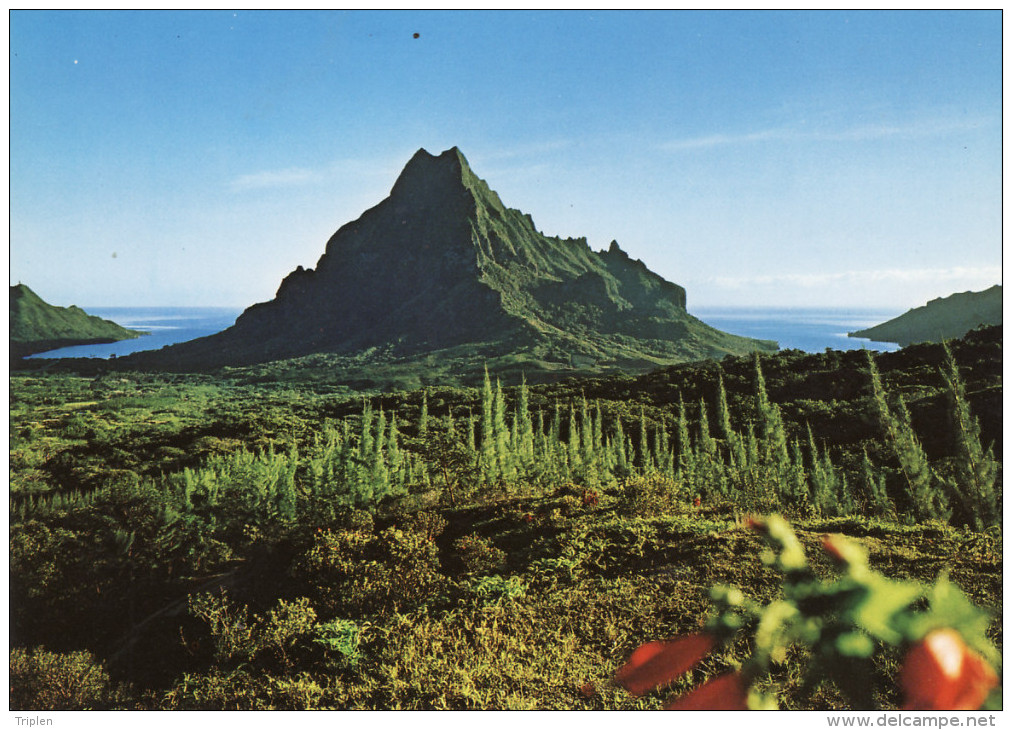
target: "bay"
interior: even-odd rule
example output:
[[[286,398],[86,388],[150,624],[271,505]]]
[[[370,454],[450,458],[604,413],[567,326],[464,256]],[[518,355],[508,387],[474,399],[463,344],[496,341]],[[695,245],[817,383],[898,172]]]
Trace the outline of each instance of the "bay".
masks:
[[[84,310],[89,314],[110,320],[126,328],[149,332],[149,334],[133,339],[106,344],[73,346],[36,354],[31,358],[97,358],[106,359],[114,355],[118,357],[143,350],[157,350],[161,347],[202,337],[222,331],[232,325],[244,309],[238,308],[206,307],[91,307]]]
[[[902,314],[903,310],[874,308],[777,308],[755,307],[699,307],[690,312],[700,320],[720,330],[743,336],[777,341],[781,349],[796,349],[811,353],[824,352],[827,348],[837,350],[867,349],[886,352],[900,349],[898,344],[877,342],[861,338],[849,338],[846,333],[873,326]]]
[[[798,349],[808,352],[822,352],[826,349],[846,350],[864,348],[879,351],[896,351],[899,345],[846,337],[847,333],[880,323],[901,314],[899,310],[863,308],[776,308],[754,307],[698,307],[690,313],[717,329],[744,336],[777,341],[782,349]],[[127,328],[142,330],[151,333],[135,339],[100,345],[85,345],[63,348],[30,356],[36,358],[80,357],[105,359],[114,355],[118,357],[143,350],[151,350],[216,333],[232,325],[243,310],[239,308],[190,307],[94,307],[86,309],[89,313],[115,322]]]

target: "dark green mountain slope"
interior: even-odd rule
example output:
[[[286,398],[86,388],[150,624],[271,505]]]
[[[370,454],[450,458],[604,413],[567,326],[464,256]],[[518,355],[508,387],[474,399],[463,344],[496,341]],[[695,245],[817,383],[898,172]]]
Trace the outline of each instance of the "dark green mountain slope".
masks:
[[[1002,289],[999,284],[984,291],[957,293],[944,298],[937,298],[930,301],[924,306],[913,309],[889,321],[860,331],[849,333],[851,337],[860,337],[882,342],[893,342],[903,346],[921,342],[937,342],[961,337],[971,330],[984,325],[1002,325]]]
[[[353,357],[366,369],[382,358],[410,361],[438,353],[465,361],[478,352],[485,359],[521,362],[528,371],[600,372],[612,368],[641,370],[682,361],[775,348],[775,344],[730,335],[711,328],[685,312],[685,290],[655,274],[612,244],[608,251],[592,252],[585,239],[550,238],[539,232],[530,216],[506,207],[495,192],[472,172],[460,150],[453,148],[435,157],[420,149],[401,173],[389,197],[332,236],[315,270],[299,268],[284,279],[274,300],[249,307],[232,328],[213,336],[130,358],[140,366],[170,369],[197,370],[246,365],[323,353]]]
[[[76,306],[56,307],[45,302],[27,286],[19,284],[10,287],[9,300],[9,317],[11,358],[19,358],[31,354],[74,345],[104,343],[134,338],[145,333],[124,328],[110,321],[89,315]]]

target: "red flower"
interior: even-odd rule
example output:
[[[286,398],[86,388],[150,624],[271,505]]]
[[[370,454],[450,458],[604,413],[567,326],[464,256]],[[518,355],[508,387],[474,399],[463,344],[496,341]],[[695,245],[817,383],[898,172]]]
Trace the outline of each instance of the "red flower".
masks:
[[[740,673],[728,673],[707,682],[664,707],[668,710],[688,711],[706,710],[748,710],[747,701],[748,687]]]
[[[906,695],[906,702],[902,709],[911,710],[976,710],[983,704],[991,690],[997,685],[997,676],[993,668],[978,654],[967,647],[959,633],[947,628],[933,631],[911,647],[906,656],[900,672],[900,683]]]
[[[842,549],[846,544],[842,542],[843,538],[838,535],[825,535],[822,539],[822,547],[833,560],[839,564],[844,565],[848,562]]]
[[[693,506],[696,507],[700,507],[701,505],[701,498],[697,496],[697,497],[694,498],[693,502]]]
[[[614,681],[623,686],[633,694],[641,695],[658,686],[666,684],[692,668],[714,647],[715,639],[708,634],[693,634],[667,641],[650,642],[641,646],[634,651],[626,664],[617,671]]]

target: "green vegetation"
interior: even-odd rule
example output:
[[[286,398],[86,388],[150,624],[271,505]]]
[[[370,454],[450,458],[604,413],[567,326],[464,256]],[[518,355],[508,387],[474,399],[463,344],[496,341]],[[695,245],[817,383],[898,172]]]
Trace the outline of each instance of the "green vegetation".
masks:
[[[134,338],[147,333],[127,329],[107,320],[88,315],[78,307],[56,307],[48,304],[24,284],[10,286],[10,301],[9,308],[11,361],[31,354],[73,345],[105,343]]]
[[[1002,325],[1002,288],[1000,284],[980,292],[964,292],[932,300],[924,306],[912,309],[891,320],[860,331],[849,333],[850,336],[885,342],[894,342],[904,346],[915,343],[926,342],[940,343],[948,339],[959,338],[975,328]]]
[[[297,370],[234,369],[217,376],[25,371],[10,377],[11,708],[457,708],[657,708],[668,694],[631,695],[607,680],[646,641],[699,631],[708,618],[711,584],[736,586],[747,600],[765,606],[785,595],[782,576],[764,561],[762,538],[741,524],[745,515],[779,513],[791,520],[814,577],[832,579],[838,568],[820,548],[825,532],[847,534],[867,551],[869,566],[891,578],[935,583],[943,572],[989,615],[980,634],[1002,648],[1001,331],[986,329],[947,346],[925,345],[876,356],[854,353],[750,355],[672,367],[639,376],[615,376],[507,386],[491,372],[470,387],[437,386],[397,392],[353,392],[318,372],[300,382]],[[849,688],[795,671],[789,662],[772,664],[754,686],[786,708],[854,708]],[[748,660],[749,646],[730,640],[672,687],[677,693]],[[870,691],[875,707],[897,707],[898,647],[874,655]]]

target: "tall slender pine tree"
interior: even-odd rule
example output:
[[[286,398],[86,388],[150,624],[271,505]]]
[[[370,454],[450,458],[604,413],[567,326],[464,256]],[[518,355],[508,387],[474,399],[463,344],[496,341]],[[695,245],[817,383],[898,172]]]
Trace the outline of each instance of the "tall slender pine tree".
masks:
[[[1000,523],[1000,513],[995,488],[999,467],[990,447],[985,451],[980,442],[980,428],[978,420],[972,415],[966,395],[965,387],[952,352],[946,343],[946,368],[942,374],[947,386],[947,395],[955,449],[954,474],[948,481],[951,491],[957,498],[963,519],[978,530]]]

